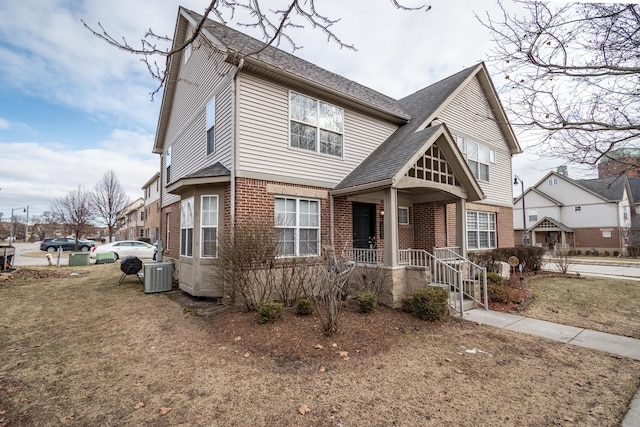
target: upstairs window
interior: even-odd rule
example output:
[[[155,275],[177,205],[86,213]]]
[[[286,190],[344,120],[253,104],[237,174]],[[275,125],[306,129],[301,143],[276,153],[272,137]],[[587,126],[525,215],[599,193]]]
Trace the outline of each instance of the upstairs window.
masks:
[[[207,144],[207,156],[215,151],[215,96],[207,103],[206,110],[206,122]]]
[[[558,178],[550,178],[548,181],[548,185],[551,186],[559,185],[558,184]]]
[[[166,179],[166,183],[169,183],[171,179],[170,171],[171,161],[171,147],[168,147],[165,156]]]
[[[529,209],[528,212],[528,220],[531,222],[536,222],[538,219],[538,214],[537,209]]]
[[[292,92],[290,92],[290,147],[297,148],[338,157],[343,157],[343,139],[344,111],[340,108],[307,96]]]
[[[491,163],[495,163],[495,151],[487,146],[467,138],[457,137],[456,140],[457,144],[461,151],[465,156],[470,169],[475,178],[484,181],[489,181],[489,167]]]
[[[581,207],[582,206],[575,206],[574,208],[574,212],[580,212],[582,210]]]

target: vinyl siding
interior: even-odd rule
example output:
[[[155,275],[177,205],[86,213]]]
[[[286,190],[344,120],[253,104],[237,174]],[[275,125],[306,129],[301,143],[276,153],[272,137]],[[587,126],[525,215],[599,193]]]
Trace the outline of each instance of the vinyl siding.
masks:
[[[479,203],[512,206],[512,186],[511,154],[506,140],[496,121],[496,117],[493,113],[477,78],[473,78],[442,112],[439,118],[446,123],[454,136],[460,136],[468,138],[487,146],[495,151],[495,163],[489,164],[489,181],[477,181],[487,198]]]
[[[194,48],[190,58],[186,64],[182,60],[180,68],[163,147],[165,154],[168,146],[172,146],[171,182],[181,178],[207,166],[220,162],[227,168],[231,168],[232,114],[232,79],[233,67],[223,62],[219,54],[214,54],[205,48]],[[214,95],[216,99],[216,151],[209,156],[206,151],[206,104]],[[165,182],[163,182],[163,206],[169,205],[179,200],[179,196],[168,194],[164,188]],[[166,169],[164,154],[162,158],[163,177]]]
[[[370,118],[348,109],[344,109],[344,125],[343,158],[326,155],[289,147],[289,91],[287,87],[242,73],[238,80],[238,176],[248,173],[269,175],[275,178],[279,177],[286,182],[294,182],[298,179],[310,180],[333,187],[352,170],[396,129],[396,125]]]

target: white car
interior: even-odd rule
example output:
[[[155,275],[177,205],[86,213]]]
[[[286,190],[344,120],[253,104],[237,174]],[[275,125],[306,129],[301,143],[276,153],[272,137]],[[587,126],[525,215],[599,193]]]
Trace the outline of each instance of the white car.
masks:
[[[96,254],[111,252],[113,252],[115,260],[129,256],[135,256],[141,259],[146,258],[155,260],[157,247],[146,243],[145,242],[132,240],[126,240],[124,241],[118,241],[93,247],[90,254],[90,258],[96,258]]]

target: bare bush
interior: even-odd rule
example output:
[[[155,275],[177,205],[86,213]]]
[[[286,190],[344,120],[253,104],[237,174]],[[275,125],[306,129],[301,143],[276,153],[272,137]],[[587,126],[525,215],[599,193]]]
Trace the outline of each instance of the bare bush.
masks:
[[[307,298],[313,301],[316,313],[320,319],[323,328],[323,332],[328,335],[338,331],[338,322],[343,304],[343,297],[345,293],[345,287],[355,265],[345,258],[336,256],[333,247],[324,247],[323,252],[322,263],[319,265],[317,281],[308,281],[305,287],[305,291]]]
[[[256,310],[260,302],[268,300],[275,290],[275,276],[272,271],[275,267],[276,255],[276,239],[273,224],[256,223],[236,227],[235,233],[223,237],[220,242],[218,264],[216,270],[216,278],[221,282],[225,294],[230,298],[232,303],[236,303],[238,299],[250,310]]]
[[[357,293],[362,291],[375,293],[374,294],[379,297],[382,291],[383,287],[389,276],[389,271],[385,269],[383,264],[377,264],[373,265],[365,265],[359,266],[352,274],[349,283],[351,289]]]
[[[575,259],[575,250],[560,249],[558,250],[554,250],[555,254],[553,260],[556,267],[561,273],[567,273],[569,268],[573,263]]]

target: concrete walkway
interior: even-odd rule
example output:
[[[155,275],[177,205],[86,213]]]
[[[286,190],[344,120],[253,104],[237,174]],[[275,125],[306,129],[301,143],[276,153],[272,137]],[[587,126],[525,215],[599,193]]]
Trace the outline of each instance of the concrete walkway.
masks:
[[[513,331],[541,337],[564,343],[610,353],[640,361],[640,340],[591,330],[582,328],[549,322],[508,313],[479,309],[475,309],[465,312],[464,319],[470,321]],[[621,425],[625,427],[640,426],[640,389],[634,397],[627,413]]]

